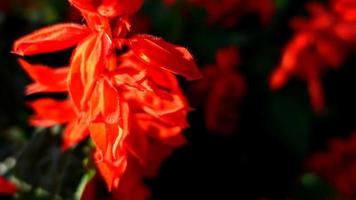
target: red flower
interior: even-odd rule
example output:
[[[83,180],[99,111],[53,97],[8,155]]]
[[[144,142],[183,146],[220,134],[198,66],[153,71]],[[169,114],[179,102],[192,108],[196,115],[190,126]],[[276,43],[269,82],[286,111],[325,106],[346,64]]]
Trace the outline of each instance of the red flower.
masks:
[[[296,31],[294,37],[285,49],[280,66],[273,72],[270,82],[271,88],[275,90],[283,87],[291,76],[295,76],[307,82],[312,106],[316,112],[320,112],[324,106],[324,98],[321,80],[323,74],[330,69],[336,69],[340,66],[347,55],[350,43],[350,40],[354,40],[356,31],[355,24],[347,23],[343,20],[335,13],[326,9],[321,4],[309,4],[308,7],[311,13],[311,19],[306,19],[298,18],[294,20],[292,24]]]
[[[349,21],[353,22],[356,21],[356,2],[352,0],[334,0],[331,2],[334,11],[343,18],[343,20]]]
[[[348,139],[335,139],[330,142],[329,149],[324,152],[320,152],[316,153],[309,158],[306,163],[308,168],[312,170],[325,179],[332,185],[336,187],[341,193],[351,199],[354,199],[356,196],[356,164],[355,160],[356,152],[356,134],[354,134]]]
[[[214,0],[189,0],[193,4],[205,8],[208,14],[208,22],[211,24],[219,23],[225,26],[229,27],[234,26],[238,22],[240,17],[246,14],[251,12],[256,13],[260,15],[261,21],[264,25],[265,24],[269,23],[274,13],[274,2],[271,0],[255,0],[251,1],[237,0],[222,0],[218,1]]]
[[[227,134],[236,131],[239,119],[239,108],[246,89],[244,78],[236,72],[236,68],[240,61],[238,55],[238,50],[234,47],[228,47],[230,48],[219,49],[216,55],[216,64],[211,66],[204,67],[203,73],[205,78],[197,83],[192,89],[192,91],[195,95],[196,104],[201,105],[205,100],[205,119],[207,128],[213,131]]]
[[[137,35],[126,37],[131,28],[126,15],[134,12],[142,5],[142,0],[130,1],[108,1],[70,0],[80,10],[87,22],[87,26],[72,24],[63,24],[51,26],[35,32],[16,41],[14,45],[14,52],[20,55],[31,55],[56,51],[68,48],[77,45],[73,53],[69,67],[56,69],[38,65],[32,65],[20,59],[20,63],[29,74],[35,82],[28,87],[28,94],[43,92],[68,92],[70,99],[63,101],[41,99],[29,104],[35,110],[35,114],[31,119],[32,125],[49,126],[56,124],[67,124],[64,134],[63,148],[71,147],[90,135],[96,146],[95,156],[97,169],[107,184],[109,191],[124,193],[132,180],[140,181],[142,176],[155,173],[160,162],[170,153],[158,154],[155,147],[164,145],[170,151],[174,148],[183,144],[185,140],[181,134],[182,130],[187,127],[186,116],[189,108],[173,73],[183,76],[190,80],[196,79],[201,76],[191,54],[184,48],[166,42],[162,39],[148,35]],[[121,198],[132,199],[129,195],[135,195],[134,190]]]
[[[16,193],[17,191],[17,187],[12,183],[8,181],[4,178],[0,176],[0,195],[12,195]]]

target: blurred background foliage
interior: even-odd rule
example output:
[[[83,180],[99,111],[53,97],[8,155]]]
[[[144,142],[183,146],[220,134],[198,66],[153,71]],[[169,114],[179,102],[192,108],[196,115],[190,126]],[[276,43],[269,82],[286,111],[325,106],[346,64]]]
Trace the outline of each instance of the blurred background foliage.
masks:
[[[164,5],[160,0],[146,0],[145,4],[137,16],[150,23],[138,28],[190,49],[201,67],[214,63],[216,50],[227,46],[236,45],[241,52],[241,62],[239,70],[246,80],[247,92],[241,108],[239,129],[233,135],[223,135],[210,132],[204,128],[204,113],[199,105],[190,116],[191,127],[185,133],[189,140],[189,144],[179,149],[164,164],[158,177],[147,182],[153,192],[153,199],[201,199],[205,198],[228,199],[327,199],[335,194],[334,189],[314,174],[306,170],[303,161],[314,151],[326,148],[328,138],[349,136],[355,128],[356,99],[353,94],[353,88],[356,84],[355,73],[356,60],[352,54],[339,71],[331,71],[323,78],[326,94],[327,106],[324,112],[318,115],[312,112],[308,99],[307,88],[301,81],[293,80],[279,92],[271,92],[268,86],[268,77],[279,61],[282,49],[292,36],[292,31],[288,25],[292,16],[305,15],[305,0],[275,0],[276,10],[272,23],[262,26],[257,15],[251,14],[243,17],[235,27],[225,28],[218,25],[208,26],[205,22],[206,14],[203,9],[196,7],[186,7],[182,0],[171,6]],[[10,53],[12,44],[15,39],[40,27],[58,22],[73,20],[81,21],[65,0],[50,1],[46,0],[1,0],[0,7],[0,169],[0,175],[7,175],[24,188],[14,199],[74,199],[91,172],[84,168],[89,153],[88,144],[83,144],[74,150],[63,153],[60,148],[60,137],[61,127],[55,127],[48,130],[29,127],[26,123],[31,112],[26,106],[26,101],[36,97],[24,97],[24,86],[31,81],[17,64],[15,56]],[[30,58],[36,62],[60,66],[67,64],[71,50],[52,55],[38,56]],[[185,88],[189,88],[189,83],[182,82]],[[188,99],[194,99],[194,95],[189,95]]]

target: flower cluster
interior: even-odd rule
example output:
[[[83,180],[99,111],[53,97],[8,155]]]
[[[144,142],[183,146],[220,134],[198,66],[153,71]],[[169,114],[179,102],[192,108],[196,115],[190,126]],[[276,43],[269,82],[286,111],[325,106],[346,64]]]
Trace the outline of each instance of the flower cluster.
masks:
[[[205,116],[206,126],[209,130],[226,134],[233,133],[237,129],[239,118],[239,110],[241,102],[245,93],[246,88],[244,79],[236,70],[239,63],[240,62],[239,53],[236,47],[226,47],[218,50],[216,54],[216,64],[206,66],[202,71],[204,78],[192,86],[192,93],[197,94],[194,98],[196,105],[205,105]]]
[[[325,103],[321,81],[322,75],[330,69],[338,69],[348,54],[349,51],[356,41],[356,2],[351,0],[334,0],[329,3],[328,8],[318,3],[311,3],[306,6],[310,12],[310,17],[306,19],[304,18],[297,18],[292,21],[292,27],[296,30],[292,39],[286,46],[279,66],[272,74],[270,82],[271,89],[276,90],[284,86],[290,77],[295,76],[307,82],[311,104],[316,113],[322,111]]]
[[[356,134],[354,133],[350,138],[346,139],[335,139],[330,142],[328,151],[316,153],[310,157],[307,161],[307,167],[312,170],[325,179],[345,196],[351,199],[356,198],[356,162],[355,158],[356,154]]]
[[[69,97],[65,100],[58,100],[51,98],[42,98],[29,103],[35,112],[30,121],[32,125],[45,127],[61,124],[66,124],[63,136],[63,149],[69,149],[90,135],[92,140],[96,146],[94,156],[97,168],[115,199],[145,199],[148,195],[147,189],[142,185],[142,177],[154,176],[162,160],[169,155],[172,150],[186,142],[182,132],[187,126],[186,115],[190,109],[174,74],[182,75],[189,80],[197,79],[201,76],[192,56],[185,48],[171,44],[160,38],[148,35],[130,35],[130,27],[129,16],[137,11],[141,6],[144,0],[70,0],[70,3],[79,9],[87,25],[67,23],[55,25],[41,29],[19,39],[14,43],[13,52],[21,56],[55,52],[76,46],[71,58],[69,66],[54,68],[36,64],[32,64],[20,59],[20,64],[31,77],[35,81],[27,87],[27,94],[44,93],[67,93]]]

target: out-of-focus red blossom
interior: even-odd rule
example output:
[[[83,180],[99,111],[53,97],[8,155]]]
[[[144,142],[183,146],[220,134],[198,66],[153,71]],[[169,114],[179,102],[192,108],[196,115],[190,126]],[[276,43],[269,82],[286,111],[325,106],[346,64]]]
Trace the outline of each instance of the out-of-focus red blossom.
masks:
[[[204,78],[192,86],[192,92],[194,95],[195,104],[200,105],[205,105],[205,115],[206,127],[211,130],[214,131],[227,134],[232,133],[237,130],[239,118],[239,110],[246,88],[244,79],[236,70],[240,60],[238,51],[236,47],[227,47],[229,48],[218,49],[216,56],[216,64],[204,67],[203,72]]]
[[[291,77],[296,77],[307,82],[311,104],[315,112],[321,112],[325,104],[323,90],[321,80],[324,73],[331,69],[338,69],[348,54],[349,49],[356,43],[356,20],[352,20],[350,12],[355,13],[355,6],[351,7],[351,0],[348,5],[345,0],[335,0],[330,5],[331,8],[329,9],[318,3],[311,3],[306,6],[310,12],[310,18],[297,18],[292,21],[292,26],[295,30],[294,36],[285,48],[280,65],[277,68],[272,74],[270,81],[270,86],[274,91],[284,86]]]
[[[307,167],[322,177],[326,180],[332,185],[336,187],[342,194],[350,199],[356,199],[356,162],[355,158],[356,154],[356,132],[351,137],[347,139],[335,139],[330,141],[329,147],[326,151],[313,154],[306,162]]]
[[[17,191],[17,187],[12,183],[7,180],[3,177],[0,176],[0,195],[12,195],[16,193]]]
[[[353,0],[333,0],[332,2],[333,10],[339,15],[346,21],[355,21],[356,19],[356,2]]]
[[[176,2],[176,0],[163,0],[163,3],[168,6],[171,6],[175,4]]]
[[[80,10],[88,25],[68,23],[55,25],[41,29],[19,39],[14,43],[13,52],[20,55],[32,55],[57,51],[76,46],[71,59],[69,67],[53,68],[40,65],[33,65],[20,59],[20,63],[35,82],[27,87],[27,94],[42,93],[64,92],[69,94],[69,98],[65,100],[41,99],[29,103],[35,112],[29,123],[34,125],[47,127],[57,124],[65,124],[63,144],[64,149],[72,147],[90,135],[96,146],[95,155],[96,165],[99,173],[116,199],[146,199],[148,192],[141,191],[147,191],[142,182],[141,178],[154,176],[162,161],[176,148],[184,144],[185,140],[182,132],[188,125],[186,120],[187,114],[190,109],[174,74],[182,75],[190,81],[202,77],[191,55],[187,49],[169,43],[160,38],[148,35],[129,35],[131,28],[127,15],[136,12],[142,4],[142,0],[105,0],[101,1],[77,0],[69,0],[72,4]]]
[[[194,5],[199,6],[205,8],[208,14],[208,20],[209,24],[215,24],[217,23],[227,27],[231,27],[237,24],[237,23],[241,17],[249,13],[256,13],[260,15],[261,23],[267,25],[271,20],[274,14],[275,7],[273,0],[248,0],[250,1],[244,0],[188,0],[188,2]]]

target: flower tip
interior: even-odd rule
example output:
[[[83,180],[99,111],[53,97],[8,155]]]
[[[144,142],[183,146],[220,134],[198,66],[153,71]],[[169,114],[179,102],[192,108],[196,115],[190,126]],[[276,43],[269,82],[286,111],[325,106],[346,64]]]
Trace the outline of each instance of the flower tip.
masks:
[[[181,74],[182,75],[189,81],[193,81],[198,80],[203,78],[203,75],[199,69],[199,67],[194,63],[196,62],[192,61],[190,67],[190,72],[185,75]]]
[[[14,47],[12,51],[9,52],[12,54],[16,54],[14,55],[22,56],[22,58],[25,54],[25,52],[20,50],[19,49]]]
[[[187,80],[192,81],[202,79],[203,77],[202,73],[198,70],[197,71],[193,76],[192,76],[187,79]]]
[[[278,90],[284,86],[287,80],[287,77],[284,71],[278,69],[278,70],[273,73],[270,79],[269,84],[270,88],[273,90]]]
[[[70,150],[73,145],[68,142],[64,140],[61,146],[61,152],[63,153]]]

